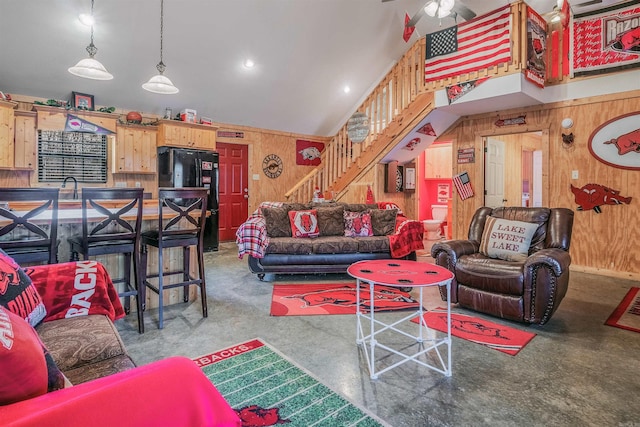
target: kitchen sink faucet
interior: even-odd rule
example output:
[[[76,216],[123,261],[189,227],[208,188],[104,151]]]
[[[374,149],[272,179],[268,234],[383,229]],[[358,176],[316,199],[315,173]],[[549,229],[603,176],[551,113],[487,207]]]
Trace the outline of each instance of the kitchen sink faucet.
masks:
[[[68,176],[64,178],[61,188],[66,188],[66,184],[68,180],[73,180],[74,184],[73,195],[73,199],[78,199],[78,183],[76,178],[72,176]]]

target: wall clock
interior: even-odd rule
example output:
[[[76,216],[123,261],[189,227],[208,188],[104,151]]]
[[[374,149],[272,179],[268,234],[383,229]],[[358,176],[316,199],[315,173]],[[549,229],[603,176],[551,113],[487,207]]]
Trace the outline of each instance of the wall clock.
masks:
[[[272,178],[277,178],[281,174],[283,169],[283,165],[282,161],[278,155],[274,154],[269,154],[264,158],[262,163],[263,171],[267,177]]]

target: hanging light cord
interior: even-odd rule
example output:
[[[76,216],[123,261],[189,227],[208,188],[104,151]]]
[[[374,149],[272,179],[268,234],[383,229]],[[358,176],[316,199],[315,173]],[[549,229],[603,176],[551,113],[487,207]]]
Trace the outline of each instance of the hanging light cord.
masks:
[[[94,42],[94,27],[92,22],[90,29],[90,45],[88,45],[86,49],[89,54],[90,58],[93,58],[97,52],[98,49],[95,47]],[[94,19],[94,0],[91,0],[91,18]]]
[[[156,67],[160,74],[164,74],[163,73],[166,68],[165,64],[163,62],[163,17],[164,13],[163,12],[163,8],[164,0],[161,0],[161,10],[160,31],[160,61]]]

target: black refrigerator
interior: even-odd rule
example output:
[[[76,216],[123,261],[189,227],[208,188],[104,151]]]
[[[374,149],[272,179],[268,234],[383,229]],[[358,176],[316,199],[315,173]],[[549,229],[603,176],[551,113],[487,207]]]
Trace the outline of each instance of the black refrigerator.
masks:
[[[219,247],[219,194],[218,190],[219,168],[219,154],[214,151],[169,147],[157,147],[158,187],[173,187],[177,188],[190,187],[205,187],[209,189],[208,208],[210,214],[206,220],[204,235],[204,251],[217,251]]]

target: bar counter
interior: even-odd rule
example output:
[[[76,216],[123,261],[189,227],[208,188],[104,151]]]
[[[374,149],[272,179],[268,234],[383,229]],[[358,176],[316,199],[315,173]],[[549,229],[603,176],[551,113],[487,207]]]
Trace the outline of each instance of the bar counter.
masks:
[[[70,260],[70,246],[68,242],[69,237],[82,234],[82,216],[81,199],[63,199],[59,201],[58,214],[58,262],[66,262]],[[143,203],[142,231],[158,228],[158,199],[145,199]],[[112,278],[122,277],[122,272],[124,268],[124,256],[106,255],[93,258],[104,265]],[[182,252],[180,248],[165,249],[165,270],[174,270],[182,267]],[[164,290],[164,306],[176,303],[183,303],[182,296],[182,290],[178,288]],[[10,210],[16,213],[25,212],[38,206],[31,202],[11,202],[9,206]],[[148,271],[153,272],[158,270],[157,255],[157,248],[149,247],[148,264]],[[147,308],[154,308],[158,306],[158,296],[152,292],[147,292],[146,303]],[[87,209],[89,221],[97,221],[103,219],[105,215],[99,214],[95,209]],[[196,253],[194,247],[192,249],[190,272],[197,275]],[[191,286],[189,290],[189,301],[195,300],[197,295],[197,287]],[[163,219],[167,220],[175,216],[175,212],[167,208],[163,213]],[[37,220],[50,218],[51,211],[46,211],[33,218]],[[135,214],[121,216],[126,220],[135,220]],[[100,203],[109,209],[109,202]],[[132,304],[132,313],[136,305]]]

